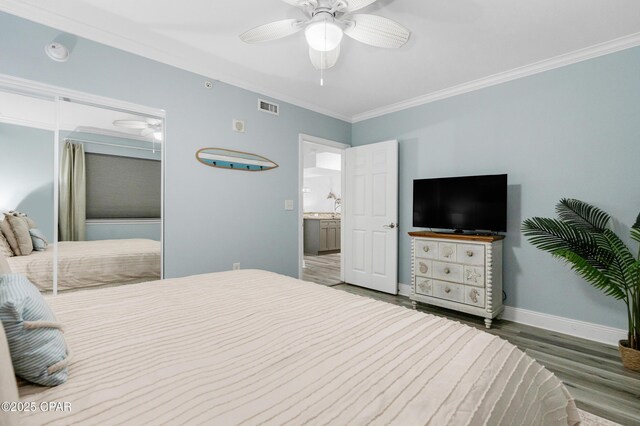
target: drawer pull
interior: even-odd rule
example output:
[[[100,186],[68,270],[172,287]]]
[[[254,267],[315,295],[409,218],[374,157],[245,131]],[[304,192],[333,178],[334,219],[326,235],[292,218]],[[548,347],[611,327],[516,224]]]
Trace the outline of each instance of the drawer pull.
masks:
[[[446,287],[444,291],[446,292],[444,293],[448,293],[447,294],[451,292],[451,289],[448,287]]]
[[[429,247],[425,245],[424,247],[423,245],[423,251],[425,252],[429,252]]]
[[[446,257],[448,258],[452,256],[454,252],[454,250],[450,247],[446,247],[444,250],[444,257]]]
[[[449,274],[450,273],[450,269],[449,268],[445,268],[444,271],[445,274]]]
[[[469,250],[467,250],[466,253],[468,257],[473,257],[474,254],[473,251]]]
[[[419,268],[421,273],[425,273],[429,270],[428,269],[427,265],[421,262]]]
[[[473,289],[470,293],[470,297],[473,303],[477,303],[478,301],[478,297],[479,293],[477,290]]]

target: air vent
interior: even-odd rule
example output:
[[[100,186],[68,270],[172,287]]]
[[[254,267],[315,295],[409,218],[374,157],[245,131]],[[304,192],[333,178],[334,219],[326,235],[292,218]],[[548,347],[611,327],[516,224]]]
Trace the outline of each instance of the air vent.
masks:
[[[279,115],[279,105],[274,103],[271,103],[261,99],[258,99],[258,106],[259,110],[275,115]]]

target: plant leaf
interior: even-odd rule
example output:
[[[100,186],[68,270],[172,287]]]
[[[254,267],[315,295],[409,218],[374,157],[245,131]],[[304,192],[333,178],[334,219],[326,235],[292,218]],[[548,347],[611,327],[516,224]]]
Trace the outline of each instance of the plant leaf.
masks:
[[[597,235],[583,229],[574,227],[562,221],[555,219],[534,217],[530,219],[525,220],[522,225],[522,231],[532,244],[538,248],[552,254],[558,251],[570,251],[574,252],[589,262],[592,266],[602,270],[607,269],[611,263],[614,255],[611,251],[606,249],[607,245],[599,244]]]
[[[609,278],[606,274],[589,264],[586,259],[571,251],[565,250],[560,250],[553,253],[555,257],[563,258],[567,263],[571,265],[571,269],[592,285],[597,288],[603,291],[606,295],[611,296],[619,300],[625,299],[627,298],[627,294],[624,288]]]
[[[623,241],[613,231],[606,229],[601,236],[604,242],[610,249],[614,256],[613,259],[606,272],[613,281],[616,281],[622,287],[629,291],[637,279],[637,273],[635,269],[636,260],[633,255]]]
[[[631,238],[635,240],[636,241],[640,242],[640,213],[631,229]]]
[[[599,232],[601,232],[605,229],[611,229],[612,227],[610,215],[598,208],[580,200],[563,198],[556,206],[556,211],[560,219],[566,223],[578,228]]]

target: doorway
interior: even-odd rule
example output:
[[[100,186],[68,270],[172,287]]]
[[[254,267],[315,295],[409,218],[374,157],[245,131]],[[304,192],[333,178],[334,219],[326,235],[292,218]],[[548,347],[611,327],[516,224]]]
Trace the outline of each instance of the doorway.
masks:
[[[345,152],[349,145],[307,135],[301,134],[299,140],[299,279],[327,286],[337,285],[344,281],[343,235],[342,214],[345,165]]]

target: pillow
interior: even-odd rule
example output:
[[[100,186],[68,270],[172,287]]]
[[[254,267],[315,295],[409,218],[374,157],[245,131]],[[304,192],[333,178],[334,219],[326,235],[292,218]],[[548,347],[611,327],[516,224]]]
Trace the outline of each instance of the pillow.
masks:
[[[9,274],[13,273],[12,272],[10,266],[7,261],[5,257],[1,256],[0,257],[0,275]],[[0,401],[1,403],[1,399]]]
[[[48,246],[48,242],[43,232],[36,228],[29,230],[32,241],[33,246],[33,250],[38,251],[42,251],[46,250]]]
[[[31,237],[29,233],[29,221],[24,217],[11,215],[5,213],[5,218],[4,222],[8,222],[9,225],[18,246],[18,252],[12,244],[12,248],[15,254],[25,256],[31,254],[33,250],[33,245]],[[8,238],[10,245],[12,241]]]
[[[27,222],[29,229],[33,229],[38,227],[37,226],[36,222],[25,214],[17,211],[9,211],[9,214],[15,216],[24,218]]]
[[[23,276],[16,274],[0,275],[0,320],[3,324],[10,350],[14,370],[16,375],[31,382],[46,386],[55,386],[66,382],[68,374],[67,366],[69,358],[66,345],[60,324],[56,322],[55,316],[36,287]]]
[[[7,257],[12,257],[15,255],[9,243],[4,235],[0,229],[0,256]]]
[[[17,240],[9,223],[5,216],[4,220],[0,221],[0,230],[10,246],[14,255],[21,255],[19,247]]]
[[[15,377],[12,365],[10,361],[10,354],[7,340],[1,322],[0,324],[0,402],[19,402],[19,399]],[[18,423],[17,412],[9,412],[0,409],[0,424],[5,425],[17,425]]]

